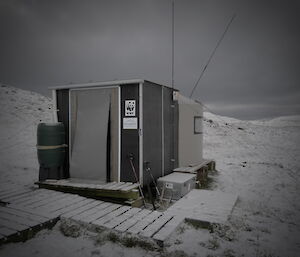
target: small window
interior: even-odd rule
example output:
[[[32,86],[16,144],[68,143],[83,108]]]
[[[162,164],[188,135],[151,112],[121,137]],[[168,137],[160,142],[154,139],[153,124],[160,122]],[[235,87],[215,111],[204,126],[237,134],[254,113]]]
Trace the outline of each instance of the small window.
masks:
[[[194,134],[202,134],[202,117],[200,116],[194,116]]]

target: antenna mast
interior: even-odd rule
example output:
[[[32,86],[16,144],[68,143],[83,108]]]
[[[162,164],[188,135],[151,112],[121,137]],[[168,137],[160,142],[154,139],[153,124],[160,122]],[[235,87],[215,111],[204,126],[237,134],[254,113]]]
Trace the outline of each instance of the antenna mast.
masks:
[[[174,89],[174,0],[172,2],[172,89]]]

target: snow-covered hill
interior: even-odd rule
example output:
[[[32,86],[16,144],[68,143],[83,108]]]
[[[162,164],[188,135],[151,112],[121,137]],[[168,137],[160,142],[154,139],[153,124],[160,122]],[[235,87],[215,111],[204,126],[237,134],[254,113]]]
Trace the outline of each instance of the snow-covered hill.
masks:
[[[198,229],[186,224],[171,237],[165,249],[164,256],[297,256],[300,251],[300,192],[299,187],[300,171],[300,116],[294,116],[282,117],[270,120],[246,121],[204,113],[204,154],[206,158],[212,158],[216,160],[218,172],[212,176],[213,180],[212,189],[227,192],[232,192],[239,195],[239,199],[233,211],[231,219],[226,226],[218,228],[212,233],[203,229]],[[38,165],[36,157],[36,128],[38,123],[51,121],[51,100],[38,94],[3,85],[0,88],[0,177],[1,183],[6,182],[20,185],[29,186],[38,178]],[[142,256],[158,256],[163,253],[147,251],[142,249],[130,249],[112,242],[96,243],[94,236],[86,234],[76,238],[66,238],[57,227],[52,231],[44,231],[25,243],[11,244],[0,248],[0,256],[98,256]]]
[[[288,116],[269,120],[249,121],[241,121],[208,113],[205,113],[204,130],[204,153],[207,158],[216,158],[218,174],[215,178],[215,187],[223,191],[238,193],[239,200],[233,212],[231,222],[232,227],[237,227],[236,235],[238,243],[224,244],[230,246],[238,257],[242,254],[246,256],[297,256],[300,249],[300,160],[300,116]]]
[[[2,84],[0,87],[0,168],[0,182],[8,182],[21,185],[31,185],[37,180],[38,166],[36,155],[36,130],[38,122],[47,122],[51,121],[51,109],[52,107],[50,99],[37,93],[26,91]]]

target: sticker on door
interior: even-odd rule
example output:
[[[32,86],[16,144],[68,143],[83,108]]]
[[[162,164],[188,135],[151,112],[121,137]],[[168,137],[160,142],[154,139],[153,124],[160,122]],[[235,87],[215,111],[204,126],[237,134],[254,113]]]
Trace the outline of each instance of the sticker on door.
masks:
[[[136,110],[135,106],[136,108],[135,100],[125,100],[125,116],[135,116],[136,114]]]

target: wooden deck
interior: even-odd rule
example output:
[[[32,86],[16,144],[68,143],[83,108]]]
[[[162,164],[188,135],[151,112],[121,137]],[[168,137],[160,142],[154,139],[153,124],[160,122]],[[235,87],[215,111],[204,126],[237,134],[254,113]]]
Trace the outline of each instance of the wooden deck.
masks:
[[[75,211],[61,215],[61,219],[68,219],[78,223],[83,224],[94,230],[98,228],[112,230],[119,233],[124,233],[128,236],[135,235],[146,239],[151,239],[155,241],[160,245],[167,239],[184,220],[182,217],[178,218],[173,215],[167,214],[163,212],[154,211],[115,204],[103,202],[91,207],[81,208]]]
[[[1,202],[6,204],[0,205],[0,245],[7,242],[23,241],[29,239],[38,231],[44,228],[51,227],[60,219],[67,220],[85,225],[89,229],[97,230],[99,228],[116,232],[126,236],[136,236],[154,241],[159,245],[163,245],[164,241],[170,236],[181,223],[188,219],[201,222],[206,221],[214,223],[222,222],[226,222],[236,200],[237,199],[231,196],[226,198],[222,206],[218,205],[216,200],[222,197],[223,192],[205,192],[202,190],[193,190],[185,197],[179,200],[174,206],[163,212],[148,210],[84,197],[74,194],[65,193],[46,189],[18,188],[21,191],[12,190],[10,186],[5,189],[1,188]]]
[[[112,182],[108,183],[98,182],[86,180],[66,179],[60,180],[47,180],[40,182],[35,183],[41,188],[49,189],[69,193],[74,193],[83,196],[96,198],[97,199],[110,201],[123,204],[131,205],[136,207],[140,207],[142,203],[139,193],[138,188],[139,185],[137,183],[123,182]]]
[[[150,238],[155,240],[160,244],[173,232],[176,226],[171,224],[180,224],[183,220],[174,223],[174,216],[161,212],[144,209],[83,197],[78,195],[43,189],[32,189],[21,194],[17,193],[15,194],[11,193],[3,194],[1,201],[8,203],[0,208],[0,244],[8,242],[24,241],[32,237],[38,231],[44,228],[51,227],[60,219],[68,219],[78,223],[88,225],[93,228],[101,228],[114,230],[119,233],[123,233],[137,235],[146,239]]]
[[[27,187],[15,184],[1,183],[0,186],[0,200],[2,204],[4,204],[12,197],[26,193],[32,191],[32,188]]]
[[[35,233],[39,231],[43,228],[50,228],[56,223],[59,218],[57,217],[53,217],[51,218],[46,215],[38,214],[30,210],[26,209],[19,208],[16,206],[7,206],[3,207],[0,207],[0,244],[7,242],[12,242],[23,241],[33,237]]]

